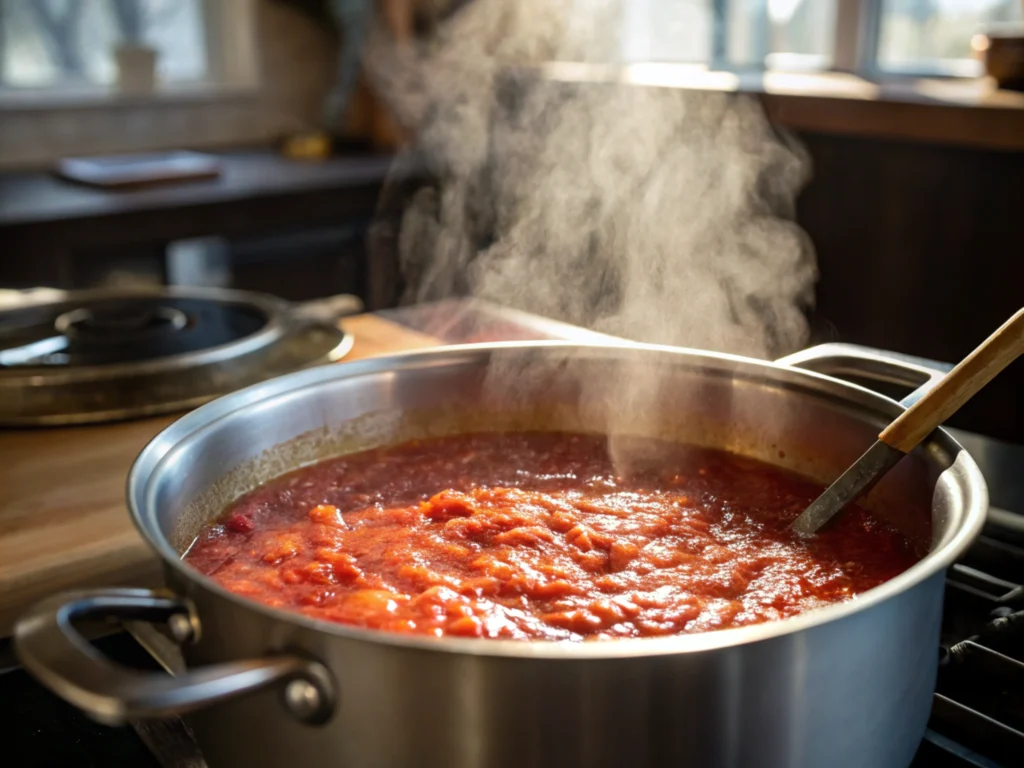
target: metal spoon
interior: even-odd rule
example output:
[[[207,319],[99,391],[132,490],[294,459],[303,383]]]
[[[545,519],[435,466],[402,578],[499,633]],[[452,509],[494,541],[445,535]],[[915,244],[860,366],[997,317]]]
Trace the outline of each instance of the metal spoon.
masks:
[[[813,534],[848,505],[867,492],[897,463],[1000,372],[1024,352],[1024,309],[1021,309],[939,381],[934,387],[883,430],[875,443],[793,522],[790,529],[802,535]]]

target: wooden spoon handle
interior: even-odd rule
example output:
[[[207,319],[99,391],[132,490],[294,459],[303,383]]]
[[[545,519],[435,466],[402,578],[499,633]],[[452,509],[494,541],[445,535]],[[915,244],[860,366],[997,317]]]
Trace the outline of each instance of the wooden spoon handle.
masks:
[[[908,453],[1000,372],[1024,352],[1024,309],[1021,309],[963,360],[918,401],[895,420],[879,435],[879,440],[904,453]]]

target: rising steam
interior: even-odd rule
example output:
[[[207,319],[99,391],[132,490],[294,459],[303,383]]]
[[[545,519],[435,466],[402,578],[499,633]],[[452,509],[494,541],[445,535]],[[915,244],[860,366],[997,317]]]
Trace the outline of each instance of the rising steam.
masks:
[[[382,33],[372,34],[366,59],[369,74],[401,122],[416,133],[415,161],[426,166],[439,183],[418,190],[403,208],[398,247],[408,302],[468,294],[636,340],[672,344],[767,357],[789,352],[807,341],[805,310],[812,301],[816,269],[809,239],[793,222],[796,196],[806,180],[808,164],[802,150],[769,127],[756,100],[740,96],[665,88],[642,88],[611,83],[580,85],[541,79],[528,65],[554,59],[615,63],[619,4],[607,1],[475,0],[452,14],[425,43],[397,45]]]

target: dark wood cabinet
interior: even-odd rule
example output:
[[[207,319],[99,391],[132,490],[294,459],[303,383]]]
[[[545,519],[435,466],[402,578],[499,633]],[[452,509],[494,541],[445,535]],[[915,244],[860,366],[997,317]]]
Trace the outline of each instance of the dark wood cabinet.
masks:
[[[815,134],[800,135],[813,160],[814,176],[799,199],[798,219],[815,244],[820,272],[816,293],[815,328],[817,339],[858,343],[951,362],[961,358],[1024,304],[1024,153],[972,149],[944,145]],[[1018,361],[954,418],[954,424],[1012,441],[1024,441],[1024,361]]]

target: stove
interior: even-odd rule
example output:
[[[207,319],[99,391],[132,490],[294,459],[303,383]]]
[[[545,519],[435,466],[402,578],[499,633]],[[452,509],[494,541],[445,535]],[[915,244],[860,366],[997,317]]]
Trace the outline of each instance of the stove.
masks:
[[[341,296],[295,305],[265,294],[202,288],[170,288],[150,291],[85,291],[22,301],[0,311],[0,426],[20,426],[94,423],[185,410],[227,392],[285,372],[318,363],[337,361],[350,349],[352,341],[337,326],[338,317],[361,310],[361,303],[355,296]]]
[[[1010,488],[993,467],[993,456],[1007,463],[1013,458],[1019,471],[1024,465],[1024,451],[1018,446],[1010,446],[959,432],[957,436],[965,445],[988,449],[972,451],[986,475],[994,505],[984,531],[972,547],[947,573],[938,682],[928,732],[921,750],[925,756],[939,755],[951,765],[976,766],[1008,766],[1018,764],[1024,752],[1024,548],[1024,516],[997,506],[1007,494],[1024,491],[1024,478],[1017,478]],[[948,764],[918,761],[915,766]]]
[[[1007,539],[1000,530],[987,529],[970,550],[947,574],[939,673],[928,729],[913,768],[929,766],[974,766],[986,768],[1017,766],[1024,751],[1024,576],[1024,545]]]

